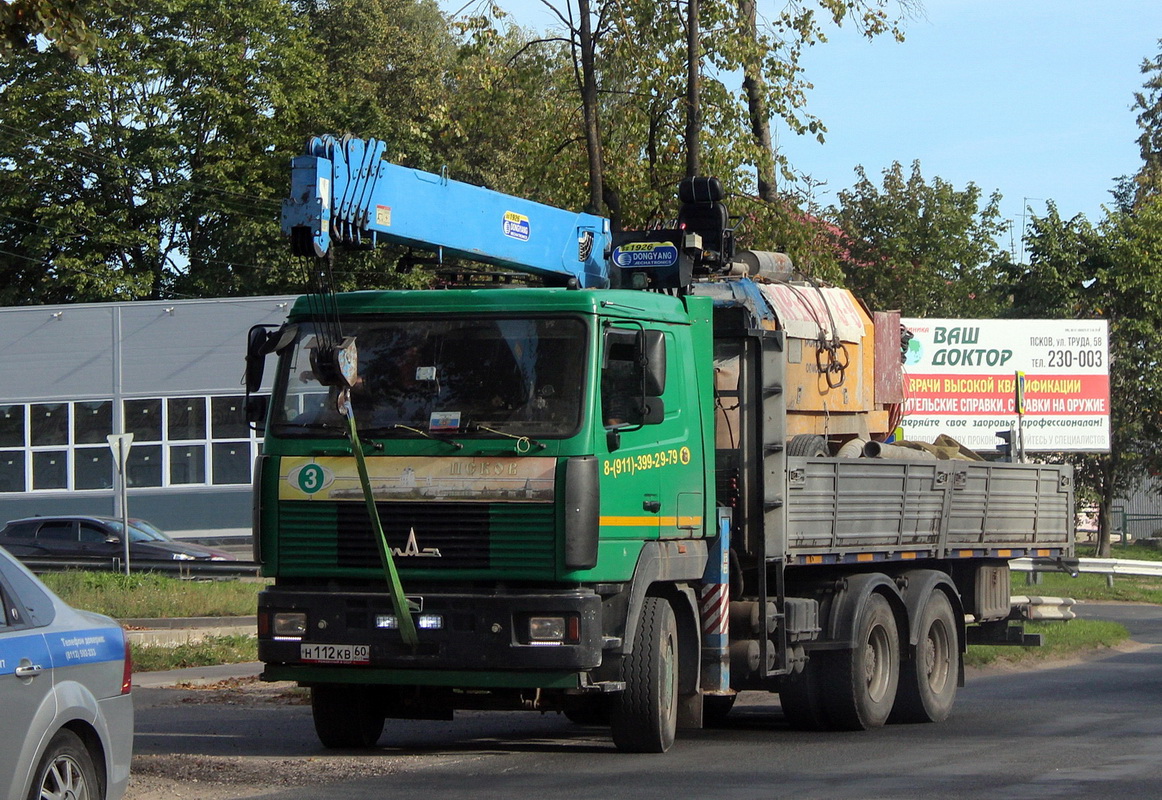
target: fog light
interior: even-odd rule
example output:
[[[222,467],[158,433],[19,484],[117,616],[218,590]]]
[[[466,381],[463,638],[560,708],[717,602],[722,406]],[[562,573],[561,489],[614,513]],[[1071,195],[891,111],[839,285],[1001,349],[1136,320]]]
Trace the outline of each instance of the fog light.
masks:
[[[417,628],[427,630],[438,630],[443,628],[443,620],[441,616],[437,614],[420,614],[416,620]]]
[[[566,630],[566,622],[564,617],[554,616],[545,616],[543,617],[530,617],[529,622],[529,637],[530,643],[561,643],[565,640]]]
[[[272,634],[277,638],[287,637],[294,638],[300,638],[304,635],[307,628],[307,615],[303,612],[278,612],[273,615]]]

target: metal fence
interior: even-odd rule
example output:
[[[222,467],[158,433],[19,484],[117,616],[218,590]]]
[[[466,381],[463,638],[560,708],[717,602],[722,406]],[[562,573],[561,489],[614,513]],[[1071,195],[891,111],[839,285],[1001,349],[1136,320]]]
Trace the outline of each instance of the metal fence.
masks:
[[[259,564],[248,561],[196,561],[133,559],[130,563],[131,572],[161,572],[181,578],[254,577],[258,574]],[[123,562],[120,558],[24,556],[18,559],[35,574],[71,570],[124,572]]]
[[[1076,563],[1076,571],[1082,573],[1106,575],[1111,577],[1116,575],[1131,576],[1162,577],[1162,562],[1122,559],[1081,558],[1060,562],[1048,559],[1020,558],[1009,561],[1012,571],[1036,573],[1067,571]]]

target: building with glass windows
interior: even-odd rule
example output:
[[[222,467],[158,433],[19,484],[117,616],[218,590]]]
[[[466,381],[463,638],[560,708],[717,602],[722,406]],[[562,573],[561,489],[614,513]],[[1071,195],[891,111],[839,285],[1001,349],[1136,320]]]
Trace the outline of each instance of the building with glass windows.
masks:
[[[242,380],[247,333],[253,325],[283,323],[294,297],[264,297],[0,308],[0,515],[0,522],[24,516],[71,514],[119,515],[116,467],[107,436],[131,432],[133,440],[126,466],[129,515],[148,519],[171,533],[232,535],[251,532],[251,470],[261,441],[245,420]]]

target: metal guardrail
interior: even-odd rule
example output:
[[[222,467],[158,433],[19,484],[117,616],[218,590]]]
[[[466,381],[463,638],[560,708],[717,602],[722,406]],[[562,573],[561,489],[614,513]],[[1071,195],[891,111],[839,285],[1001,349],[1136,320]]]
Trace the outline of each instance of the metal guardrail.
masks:
[[[258,574],[259,564],[248,561],[196,561],[145,559],[134,559],[130,561],[130,572],[161,572],[186,578],[235,577],[253,577]],[[121,558],[26,556],[17,558],[34,573],[55,572],[69,570],[81,570],[123,572],[123,563]]]
[[[1079,558],[1059,562],[1051,559],[1019,558],[1009,561],[1010,567],[1013,571],[1030,572],[1053,572],[1066,571],[1075,566],[1077,572],[1090,574],[1156,577],[1162,578],[1162,562],[1121,559]]]

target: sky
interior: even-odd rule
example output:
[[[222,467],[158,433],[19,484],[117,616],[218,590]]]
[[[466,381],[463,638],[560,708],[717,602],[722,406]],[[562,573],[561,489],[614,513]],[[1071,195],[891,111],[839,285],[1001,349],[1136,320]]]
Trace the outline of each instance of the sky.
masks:
[[[858,164],[878,186],[882,171],[898,160],[908,172],[916,159],[926,180],[939,176],[961,190],[971,181],[987,196],[996,190],[1002,194],[1001,211],[1019,231],[1027,218],[1026,207],[1041,215],[1051,199],[1066,219],[1082,212],[1092,221],[1100,220],[1116,177],[1136,172],[1140,162],[1132,94],[1142,87],[1141,62],[1162,52],[1162,0],[925,0],[921,16],[906,22],[903,44],[884,37],[870,42],[842,29],[805,53],[806,76],[814,85],[807,108],[827,126],[826,142],[820,146],[811,136],[799,137],[777,124],[778,144],[796,170],[824,184],[814,190],[814,201],[823,207],[836,202],[836,193],[855,184]],[[498,0],[523,26],[542,31],[554,23],[539,0]],[[464,3],[441,0],[446,10],[456,11]]]

